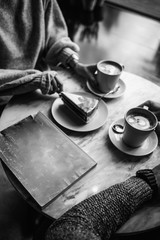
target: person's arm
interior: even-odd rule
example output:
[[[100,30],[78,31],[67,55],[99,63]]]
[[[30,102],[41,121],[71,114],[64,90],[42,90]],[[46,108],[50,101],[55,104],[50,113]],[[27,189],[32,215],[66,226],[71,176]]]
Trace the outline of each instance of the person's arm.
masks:
[[[62,85],[56,77],[57,73],[53,71],[48,71],[42,72],[34,69],[24,70],[0,69],[0,94],[1,96],[10,95],[16,95],[36,90],[36,89],[40,89],[43,94],[51,94],[55,92],[58,92],[62,90]]]
[[[109,239],[112,234],[125,222],[140,205],[147,201],[151,199],[153,191],[147,183],[143,180],[139,178],[135,177],[131,177],[131,178],[122,183],[113,186],[83,201],[77,205],[67,212],[52,224],[49,228],[46,234],[46,240],[88,240]]]
[[[45,52],[46,50],[45,62],[49,65],[51,69],[56,65],[60,63],[62,63],[65,67],[67,59],[71,56],[74,60],[74,56],[76,56],[76,61],[78,57],[79,47],[76,43],[75,43],[69,38],[68,33],[67,27],[63,16],[58,4],[56,0],[46,0],[45,13],[45,23],[46,47]],[[65,49],[69,49],[70,51],[69,52]]]
[[[160,164],[148,173],[148,177],[142,175],[142,173],[137,173],[136,177],[132,177],[124,182],[115,185],[83,201],[75,206],[63,215],[50,226],[46,233],[46,240],[80,240],[92,240],[109,239],[111,235],[115,233],[118,228],[127,221],[127,220],[135,211],[138,208],[145,202],[150,200],[155,197],[159,196],[160,192]],[[143,107],[144,105],[149,107],[149,109],[155,113],[158,119],[160,119],[159,113],[160,109],[160,104],[156,102],[152,101],[147,101],[139,106]]]
[[[84,65],[86,64],[79,63],[79,57],[78,53],[80,50],[79,46],[69,38],[67,28],[61,11],[56,1],[56,0],[50,1],[52,0],[46,0],[47,3],[45,9],[45,19],[46,27],[45,25],[46,43],[46,50],[45,48],[46,54],[44,60],[49,67],[54,70],[54,66],[60,64],[67,68],[71,68],[73,72],[74,72],[82,77],[83,77],[84,81],[88,80],[92,82],[92,84],[96,84],[95,74],[94,74],[96,70],[96,64],[88,65]]]

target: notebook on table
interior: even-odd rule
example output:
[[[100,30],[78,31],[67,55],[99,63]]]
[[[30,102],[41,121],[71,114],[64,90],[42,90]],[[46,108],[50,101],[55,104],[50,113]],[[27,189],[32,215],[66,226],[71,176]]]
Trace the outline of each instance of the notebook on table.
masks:
[[[96,166],[96,162],[79,147],[59,128],[43,114],[40,112],[35,116],[30,116],[7,128],[0,133],[0,157],[14,175],[35,200],[42,209],[45,206],[62,194],[89,171]]]

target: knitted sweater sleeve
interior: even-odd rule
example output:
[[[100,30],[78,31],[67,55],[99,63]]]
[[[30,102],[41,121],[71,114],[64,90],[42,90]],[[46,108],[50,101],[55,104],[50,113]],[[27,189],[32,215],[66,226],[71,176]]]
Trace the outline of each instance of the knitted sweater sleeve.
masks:
[[[40,89],[43,94],[51,94],[55,92],[55,90],[53,86],[52,81],[54,81],[54,78],[57,73],[54,71],[46,71],[42,72],[37,70],[32,69],[24,70],[3,69],[2,69],[0,69],[0,96],[15,95],[17,95],[36,90],[36,89]]]
[[[60,63],[65,63],[66,58],[79,51],[79,46],[71,40],[69,36],[68,35],[68,30],[62,13],[56,0],[46,0],[45,9],[45,31],[46,41],[45,39],[46,45],[46,51],[45,62],[49,65],[51,69],[56,65]],[[70,50],[70,54],[66,56],[66,51],[62,51],[67,48],[71,49]]]
[[[131,178],[122,183],[113,186],[95,195],[94,195],[75,206],[63,215],[51,225],[47,231],[46,236],[46,240],[92,240],[109,239],[112,234],[123,224],[140,205],[146,201],[151,199],[152,195],[152,191],[148,184],[142,180],[135,177],[131,177]]]

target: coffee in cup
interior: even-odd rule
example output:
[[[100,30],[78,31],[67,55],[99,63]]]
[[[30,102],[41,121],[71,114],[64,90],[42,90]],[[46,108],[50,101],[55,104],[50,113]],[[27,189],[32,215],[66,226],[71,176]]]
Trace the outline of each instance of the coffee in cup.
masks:
[[[107,60],[103,60],[97,63],[97,81],[98,87],[101,92],[106,93],[114,89],[117,83],[124,68],[124,66],[116,62]]]
[[[138,108],[133,108],[131,109],[126,113],[124,118],[125,122],[123,137],[122,138],[124,142],[125,143],[131,147],[139,147],[143,144],[146,139],[152,132],[156,127],[158,123],[158,121],[156,117],[152,112],[148,110],[143,108],[137,107]]]

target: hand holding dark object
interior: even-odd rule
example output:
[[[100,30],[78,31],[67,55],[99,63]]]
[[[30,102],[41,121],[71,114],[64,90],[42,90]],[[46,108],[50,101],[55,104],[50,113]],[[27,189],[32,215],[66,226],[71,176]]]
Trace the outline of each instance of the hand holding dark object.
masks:
[[[153,100],[148,100],[143,103],[138,106],[141,107],[145,107],[145,105],[148,109],[149,110],[154,113],[159,121],[160,121],[160,102],[152,101]],[[160,136],[160,122],[159,122],[156,129],[156,133]]]

